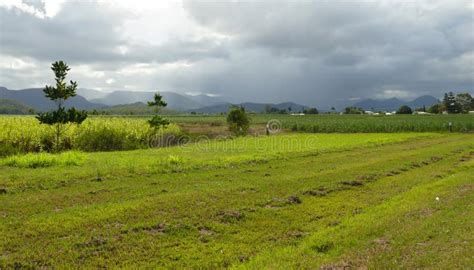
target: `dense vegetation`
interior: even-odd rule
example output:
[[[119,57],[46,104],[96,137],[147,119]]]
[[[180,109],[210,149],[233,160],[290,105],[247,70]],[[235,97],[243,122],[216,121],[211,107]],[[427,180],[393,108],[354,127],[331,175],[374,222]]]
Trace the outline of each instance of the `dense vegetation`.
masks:
[[[33,154],[0,160],[0,269],[18,268],[207,268],[274,269],[329,269],[348,268],[391,269],[442,268],[463,269],[472,267],[473,241],[472,231],[474,188],[474,141],[471,134],[400,133],[396,134],[298,134],[241,138],[233,140],[205,142],[179,147],[118,152],[45,154]],[[83,127],[105,125],[102,119],[88,119]],[[148,125],[141,118],[140,130]]]
[[[81,127],[71,123],[65,128],[64,136],[61,140],[61,147],[66,150],[71,149],[90,151],[126,150],[176,144],[183,136],[178,125],[197,125],[202,127],[201,134],[206,134],[206,125],[210,128],[228,125],[226,116],[166,116],[173,124],[163,130],[156,130],[147,124],[148,118],[138,117],[93,117],[85,121]],[[322,133],[397,132],[448,132],[450,121],[454,132],[474,132],[474,115],[438,115],[424,116],[406,115],[384,116],[344,115],[307,115],[303,116],[281,115],[261,115],[255,114],[250,116],[250,123],[254,126],[259,126],[263,127],[271,120],[287,131],[293,131],[315,133]],[[35,118],[28,116],[1,116],[0,121],[0,151],[4,155],[20,152],[30,152],[49,151],[54,148],[54,129],[47,126],[41,126]],[[261,136],[265,134],[264,129],[259,131]]]
[[[158,130],[151,128],[145,119],[121,118],[108,117],[104,118],[97,117],[88,119],[81,125],[69,124],[65,126],[63,135],[60,142],[61,148],[65,150],[74,149],[88,151],[102,151],[134,149],[160,146],[165,144],[172,145],[178,140],[181,133],[179,129],[176,125],[171,125],[164,129]],[[28,152],[51,151],[54,147],[56,136],[56,131],[54,127],[42,125],[33,117],[26,117],[2,116],[0,120],[0,155],[6,155],[17,152]]]

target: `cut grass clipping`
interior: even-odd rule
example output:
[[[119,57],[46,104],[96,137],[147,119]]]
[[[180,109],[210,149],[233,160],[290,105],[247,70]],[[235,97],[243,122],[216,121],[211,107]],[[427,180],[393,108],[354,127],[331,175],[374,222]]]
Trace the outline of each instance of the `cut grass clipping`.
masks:
[[[38,168],[56,166],[77,166],[82,165],[87,155],[79,152],[72,151],[58,154],[40,153],[31,153],[23,155],[17,155],[5,158],[3,161],[0,161],[1,164],[12,167],[27,168]]]

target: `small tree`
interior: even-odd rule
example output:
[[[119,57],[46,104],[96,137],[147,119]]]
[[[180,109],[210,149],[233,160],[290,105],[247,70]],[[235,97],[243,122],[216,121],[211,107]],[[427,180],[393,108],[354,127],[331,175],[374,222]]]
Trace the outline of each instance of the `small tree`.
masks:
[[[165,119],[158,115],[161,109],[167,106],[167,104],[163,99],[163,98],[159,93],[155,93],[153,101],[148,101],[148,106],[153,107],[155,110],[155,114],[152,119],[147,122],[151,125],[149,126],[153,128],[156,130],[158,130],[163,127],[163,128],[169,125],[170,123],[169,121]]]
[[[427,111],[430,113],[434,114],[438,114],[442,113],[442,112],[444,109],[444,107],[442,103],[437,103],[439,104],[435,104],[429,107]]]
[[[459,113],[460,109],[453,92],[448,92],[450,93],[445,93],[443,101],[444,107],[445,107],[447,112],[451,114],[454,113]]]
[[[413,112],[411,108],[408,106],[404,105],[400,107],[396,113],[399,114],[412,114]]]
[[[229,131],[231,131],[234,135],[239,136],[245,136],[248,132],[249,127],[250,125],[250,121],[243,107],[233,106],[230,110],[227,116],[227,122],[229,126]]]
[[[347,114],[364,114],[364,112],[361,108],[353,107],[347,107],[344,109],[344,113]]]
[[[64,103],[68,98],[76,96],[77,82],[71,81],[69,86],[65,82],[67,74],[70,69],[64,61],[57,61],[53,63],[51,68],[55,75],[56,86],[46,86],[43,90],[45,96],[55,102],[57,106],[57,110],[55,111],[43,113],[39,113],[36,117],[41,124],[47,124],[55,127],[55,147],[56,151],[60,151],[60,138],[65,126],[69,123],[81,124],[87,117],[87,112],[83,111],[78,111],[73,107],[67,110],[64,108]]]
[[[318,112],[317,108],[307,108],[309,109],[304,109],[303,113],[304,112],[306,114],[319,114],[319,110]]]

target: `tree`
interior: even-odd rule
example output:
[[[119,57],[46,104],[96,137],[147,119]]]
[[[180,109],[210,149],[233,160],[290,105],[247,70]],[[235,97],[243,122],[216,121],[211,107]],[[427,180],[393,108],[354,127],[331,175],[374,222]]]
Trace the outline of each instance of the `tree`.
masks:
[[[309,109],[305,109],[303,112],[306,114],[319,114],[319,110],[318,112],[317,108],[307,108]]]
[[[229,131],[230,131],[236,136],[245,136],[248,132],[248,131],[250,124],[250,120],[246,113],[244,108],[240,106],[232,106],[227,116],[227,122],[229,127]]]
[[[460,110],[460,112],[465,113],[469,112],[470,110],[474,110],[474,100],[470,94],[466,92],[467,93],[461,93],[456,96],[455,100],[458,105],[458,107]]]
[[[76,96],[77,82],[71,81],[69,86],[65,82],[67,74],[70,69],[64,61],[57,61],[53,63],[51,68],[55,75],[56,86],[46,86],[43,90],[45,96],[55,102],[57,106],[57,110],[55,111],[43,113],[39,113],[36,117],[41,124],[47,124],[55,127],[55,147],[56,151],[60,151],[60,138],[65,126],[69,123],[81,124],[87,117],[87,112],[83,111],[78,111],[73,107],[66,110],[64,106],[64,103],[68,98]]]
[[[364,114],[364,112],[361,108],[353,107],[347,107],[344,109],[344,113],[347,114]]]
[[[167,104],[163,99],[163,98],[159,93],[155,93],[153,101],[151,101],[147,102],[147,103],[149,107],[153,107],[155,110],[155,114],[152,119],[148,120],[149,125],[156,130],[158,130],[163,127],[164,128],[170,124],[171,123],[167,120],[158,115],[161,109],[167,106]]]
[[[399,114],[412,114],[413,112],[411,108],[408,106],[404,105],[400,107],[396,113]]]
[[[437,104],[435,104],[429,107],[427,111],[430,113],[434,114],[438,114],[443,112],[442,111],[444,110],[443,104],[439,103]]]
[[[443,101],[444,107],[445,107],[447,112],[451,114],[454,113],[459,113],[460,111],[459,105],[456,100],[456,98],[453,93],[454,92],[448,92],[450,93],[445,93]]]

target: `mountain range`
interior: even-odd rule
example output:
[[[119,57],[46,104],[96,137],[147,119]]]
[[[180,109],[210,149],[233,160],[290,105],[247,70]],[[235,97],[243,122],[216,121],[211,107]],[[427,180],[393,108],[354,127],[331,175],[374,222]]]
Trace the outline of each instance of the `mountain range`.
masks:
[[[55,103],[49,99],[44,96],[42,89],[38,88],[34,88],[19,90],[10,90],[4,87],[0,87],[0,98],[5,99],[15,100],[22,103],[27,106],[35,109],[41,111],[45,111],[50,110],[55,108]],[[91,102],[79,95],[78,95],[69,99],[65,102],[65,107],[75,107],[82,110],[86,110],[103,107],[103,105]]]
[[[229,103],[225,103],[212,106],[203,107],[195,110],[187,110],[199,113],[210,113],[208,114],[224,113],[228,111],[231,106],[235,105],[239,106],[244,107],[247,112],[253,112],[260,113],[264,112],[268,105],[269,106],[276,109],[281,110],[287,110],[291,107],[291,112],[300,112],[309,107],[291,102],[288,102],[276,104],[268,103],[260,103],[244,102],[246,103],[233,104]]]
[[[426,108],[432,105],[439,103],[439,100],[432,96],[426,95],[417,98],[411,101],[404,101],[397,98],[383,99],[368,99],[358,102],[353,105],[355,107],[361,108],[365,110],[378,111],[393,111],[398,109],[405,104],[413,109],[420,108],[425,106]]]
[[[90,89],[78,89],[78,95],[67,100],[65,104],[66,107],[75,107],[82,110],[92,110],[94,109],[103,110],[109,107],[112,112],[117,111],[131,111],[138,108],[140,109],[135,113],[146,111],[146,102],[152,100],[154,92],[136,91],[111,91],[107,92]],[[205,113],[211,114],[227,112],[232,104],[221,97],[206,95],[192,95],[180,94],[172,92],[160,92],[164,99],[168,104],[167,109],[174,111]],[[10,90],[4,87],[0,87],[0,99],[7,99],[16,101],[30,108],[40,111],[45,111],[55,109],[55,103],[46,98],[41,88],[32,88],[20,90]],[[411,101],[404,101],[396,98],[384,99],[366,99],[352,104],[352,106],[361,108],[365,110],[380,111],[391,111],[396,110],[403,105],[407,105],[413,108],[428,107],[439,102],[439,100],[432,96],[422,96]],[[248,112],[264,112],[266,107],[269,106],[281,110],[291,108],[291,112],[299,112],[309,107],[291,102],[287,102],[275,104],[271,103],[261,103],[245,102],[236,105],[243,106]]]

